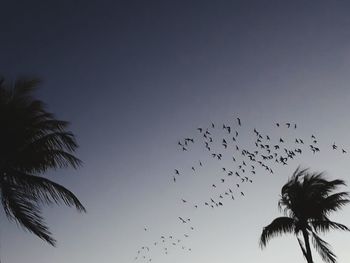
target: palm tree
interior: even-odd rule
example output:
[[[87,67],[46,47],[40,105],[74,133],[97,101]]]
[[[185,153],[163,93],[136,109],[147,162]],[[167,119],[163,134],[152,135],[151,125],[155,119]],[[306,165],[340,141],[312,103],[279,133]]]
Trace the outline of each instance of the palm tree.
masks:
[[[345,225],[331,221],[329,218],[330,213],[337,211],[350,201],[348,192],[334,192],[338,187],[346,183],[342,180],[326,180],[323,173],[310,173],[307,168],[302,170],[298,168],[293,175],[282,188],[279,204],[279,208],[284,212],[285,216],[276,218],[268,226],[264,227],[260,239],[260,245],[263,249],[269,240],[273,237],[287,233],[292,233],[296,235],[298,241],[303,254],[308,263],[313,263],[312,255],[310,245],[310,238],[312,239],[312,243],[324,261],[330,263],[336,263],[336,257],[327,242],[320,238],[318,234],[327,232],[332,229],[345,230],[350,231]],[[304,242],[300,238],[302,235]]]
[[[46,111],[44,103],[38,99],[34,99],[32,94],[39,83],[37,79],[28,79],[22,78],[9,85],[5,83],[4,79],[0,80],[0,195],[3,208],[8,219],[14,221],[40,238],[54,246],[55,241],[41,214],[41,205],[48,204],[64,204],[68,206],[73,206],[79,211],[85,212],[84,207],[73,193],[62,186],[42,176],[50,169],[69,167],[77,168],[82,162],[73,155],[78,146],[72,133],[66,130],[69,124],[68,122],[55,119],[54,115]]]

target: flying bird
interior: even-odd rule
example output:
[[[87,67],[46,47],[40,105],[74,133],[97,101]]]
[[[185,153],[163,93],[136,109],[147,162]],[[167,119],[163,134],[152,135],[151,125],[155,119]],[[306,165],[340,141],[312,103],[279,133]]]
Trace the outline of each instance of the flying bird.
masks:
[[[182,217],[177,217],[183,222],[181,223],[186,223],[186,219],[185,221]]]
[[[336,150],[337,148],[337,146],[334,142],[332,146],[333,150]]]

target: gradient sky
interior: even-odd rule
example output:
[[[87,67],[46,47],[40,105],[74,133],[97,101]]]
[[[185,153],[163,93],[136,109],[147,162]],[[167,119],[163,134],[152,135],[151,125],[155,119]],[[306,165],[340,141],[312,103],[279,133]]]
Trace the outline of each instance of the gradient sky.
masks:
[[[224,263],[235,262],[284,263],[304,262],[295,237],[289,236],[274,239],[264,251],[259,248],[258,239],[263,227],[278,215],[277,202],[281,187],[299,164],[317,171],[327,171],[330,178],[343,178],[349,182],[350,156],[333,153],[329,146],[335,141],[350,151],[349,131],[350,71],[350,1],[187,1],[19,1],[1,1],[0,32],[0,72],[9,79],[25,75],[40,77],[44,82],[37,94],[60,119],[69,120],[80,145],[78,155],[85,164],[80,170],[62,170],[50,173],[49,177],[71,189],[87,207],[88,213],[83,215],[67,207],[50,207],[44,209],[45,218],[58,241],[57,249],[8,222],[1,212],[0,243],[0,256],[5,263],[57,263],[134,262],[135,253],[141,246],[150,245],[162,235],[181,236],[186,230],[176,217],[191,217],[195,230],[185,242],[193,251],[186,253],[174,247],[166,257],[158,248],[151,251],[153,262],[215,262]],[[246,196],[215,210],[200,208],[196,211],[181,204],[181,198],[201,202],[213,192],[209,186],[221,169],[201,148],[185,154],[178,150],[177,142],[181,137],[197,137],[196,127],[207,127],[212,121],[217,124],[230,123],[238,116],[244,121],[241,132],[242,144],[252,139],[252,129],[256,128],[273,136],[295,136],[286,130],[276,130],[273,124],[277,121],[289,121],[298,123],[297,136],[309,138],[310,134],[316,134],[324,150],[318,155],[306,154],[286,167],[276,168],[274,176],[257,173],[253,184],[245,188]],[[350,234],[340,232],[327,234],[324,239],[330,242],[340,262],[350,262],[349,244]],[[350,209],[346,208],[333,218],[350,226]],[[203,168],[195,178],[190,171],[191,164],[199,160],[204,162]],[[170,181],[176,167],[185,174],[175,185]]]

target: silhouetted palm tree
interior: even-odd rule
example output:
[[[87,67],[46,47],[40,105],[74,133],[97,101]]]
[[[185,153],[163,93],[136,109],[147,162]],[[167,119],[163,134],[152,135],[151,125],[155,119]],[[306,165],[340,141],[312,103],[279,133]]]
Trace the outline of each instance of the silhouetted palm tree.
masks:
[[[37,79],[17,79],[12,85],[7,85],[4,80],[0,80],[0,182],[1,200],[6,216],[50,244],[55,246],[55,240],[47,227],[41,214],[41,204],[62,203],[69,206],[74,206],[80,211],[85,211],[84,207],[73,193],[62,186],[43,177],[48,170],[53,168],[70,167],[76,168],[80,165],[81,161],[73,155],[77,145],[73,134],[66,130],[68,123],[57,119],[51,113],[47,112],[42,101],[33,98],[32,94],[38,83]]]
[[[260,243],[261,247],[265,247],[268,241],[273,237],[286,233],[292,233],[296,235],[301,249],[308,263],[313,263],[312,255],[310,245],[310,237],[314,246],[324,261],[331,263],[336,262],[336,256],[331,250],[329,244],[319,237],[318,233],[324,233],[332,229],[349,230],[346,226],[332,221],[328,217],[330,213],[336,211],[349,202],[349,196],[348,192],[334,192],[338,187],[346,183],[342,180],[327,181],[322,173],[309,173],[307,169],[301,170],[298,168],[290,179],[283,187],[281,191],[281,198],[279,202],[279,208],[284,211],[285,216],[277,218],[270,224],[263,229],[260,239]],[[300,235],[304,238],[304,242],[300,239]]]

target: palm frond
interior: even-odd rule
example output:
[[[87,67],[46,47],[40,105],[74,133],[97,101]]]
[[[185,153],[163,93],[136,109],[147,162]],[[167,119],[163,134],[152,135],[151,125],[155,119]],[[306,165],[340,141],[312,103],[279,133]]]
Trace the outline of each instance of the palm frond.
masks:
[[[1,195],[2,199],[2,204],[6,215],[10,220],[14,220],[16,222],[25,229],[33,233],[40,238],[44,240],[53,246],[55,246],[55,242],[56,242],[48,228],[43,220],[40,209],[36,204],[36,200],[29,195],[24,191],[20,187],[12,185],[6,185],[6,187],[2,187]]]
[[[33,142],[28,145],[29,150],[35,151],[33,150],[37,149],[48,149],[67,150],[71,152],[75,150],[77,148],[77,144],[75,140],[74,136],[71,132],[63,131],[55,131],[57,132],[52,132],[44,135],[37,138],[34,138]]]
[[[297,237],[298,242],[301,249],[304,257],[305,257],[306,260],[307,258],[307,254],[306,249],[303,243],[300,239],[301,238]]]
[[[350,201],[348,192],[339,192],[328,196],[319,204],[321,212],[327,215],[331,212],[334,212],[338,210],[349,203]]]
[[[56,183],[48,179],[41,177],[17,171],[13,171],[10,176],[12,183],[20,187],[23,192],[31,196],[36,200],[48,204],[54,203],[59,204],[63,203],[68,206],[74,206],[78,211],[82,212],[86,212],[85,208],[74,194],[63,186]]]
[[[314,190],[310,193],[319,197],[327,197],[332,191],[336,190],[339,186],[344,185],[346,185],[344,181],[339,179],[335,180],[329,181],[324,178],[324,173],[317,173],[319,174],[315,174],[309,175],[304,178],[304,182],[306,182],[309,184],[308,189]]]
[[[25,98],[30,98],[33,92],[41,82],[40,79],[31,77],[29,78],[25,77],[21,77],[21,78],[16,79],[15,84],[14,82],[13,96],[14,99]]]
[[[312,241],[314,246],[320,255],[323,260],[324,261],[328,263],[335,263],[336,261],[336,255],[331,251],[330,246],[327,242],[320,238],[317,234],[313,233],[312,234]]]
[[[314,220],[310,221],[310,223],[314,229],[316,233],[320,233],[320,232],[324,233],[327,232],[332,229],[337,230],[350,231],[350,229],[346,226],[342,224],[335,222],[331,221],[327,218],[324,218],[324,220]]]
[[[40,152],[38,148],[37,151],[33,152],[31,155],[27,154],[23,155],[23,158],[17,160],[16,166],[20,168],[21,170],[29,172],[36,172],[41,173],[45,172],[49,169],[65,168],[70,166],[74,168],[78,168],[82,164],[81,160],[76,157],[72,154],[61,150],[52,150],[42,149]]]
[[[263,229],[260,239],[260,247],[265,247],[268,241],[272,238],[276,236],[281,235],[285,233],[293,233],[295,229],[294,219],[287,217],[278,217],[272,221],[272,223],[265,227]]]

